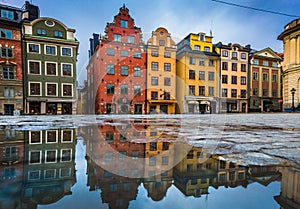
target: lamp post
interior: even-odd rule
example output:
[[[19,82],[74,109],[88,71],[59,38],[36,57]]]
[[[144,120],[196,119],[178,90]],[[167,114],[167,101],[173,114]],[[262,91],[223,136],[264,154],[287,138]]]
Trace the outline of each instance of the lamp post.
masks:
[[[292,112],[295,112],[294,99],[294,97],[296,90],[297,89],[293,88],[291,89],[292,97]]]

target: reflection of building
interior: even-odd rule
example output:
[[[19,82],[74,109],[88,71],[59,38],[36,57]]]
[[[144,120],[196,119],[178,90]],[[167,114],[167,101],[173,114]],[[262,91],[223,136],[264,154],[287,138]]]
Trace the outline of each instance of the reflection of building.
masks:
[[[248,181],[254,181],[259,183],[262,185],[266,186],[270,184],[270,183],[280,179],[281,174],[279,172],[277,167],[271,166],[250,166],[248,170]]]
[[[24,179],[23,198],[24,204],[29,208],[36,208],[38,204],[48,204],[56,202],[64,196],[71,194],[71,188],[74,184],[76,180],[75,171],[75,149],[76,141],[75,130],[71,129],[64,129],[60,130],[30,131],[25,131],[25,158],[26,162],[24,168]]]
[[[160,27],[153,31],[151,37],[147,43],[147,113],[175,113],[176,97],[176,49],[175,42],[171,38],[170,33],[164,28]]]
[[[218,99],[219,95],[219,55],[214,51],[212,43],[212,36],[206,36],[203,32],[198,34],[190,34],[177,44],[177,66],[176,64],[177,72],[177,79],[176,83],[177,87],[177,94],[178,108],[177,113],[218,113],[219,111]]]
[[[225,45],[220,42],[215,45],[217,51],[221,57],[221,85],[221,101],[220,112],[247,112],[247,100],[248,68],[248,54],[250,51],[250,44],[244,47],[238,44],[231,44]]]
[[[279,168],[282,175],[281,191],[280,196],[276,196],[275,199],[280,205],[282,209],[296,209],[300,208],[300,170],[296,168],[288,167]]]
[[[249,76],[249,112],[262,112],[277,111],[281,111],[281,72],[280,63],[283,59],[275,53],[272,49],[268,48],[258,51],[254,51],[249,54],[250,63]]]
[[[24,38],[24,45],[23,47],[26,55],[24,61],[24,70],[25,80],[24,84],[25,98],[25,112],[29,114],[76,114],[77,109],[76,104],[76,68],[78,41],[74,37],[75,30],[69,28],[59,21],[51,18],[38,18],[31,21],[25,21],[23,30]]]
[[[10,130],[0,130],[0,191],[0,209],[10,209],[21,208],[21,195],[23,183],[23,176],[24,142],[24,135],[22,131]]]

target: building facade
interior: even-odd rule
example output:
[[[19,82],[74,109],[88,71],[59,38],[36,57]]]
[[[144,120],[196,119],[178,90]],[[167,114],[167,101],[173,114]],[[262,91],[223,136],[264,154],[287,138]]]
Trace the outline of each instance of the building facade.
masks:
[[[249,80],[249,112],[263,112],[278,111],[282,111],[282,107],[281,84],[281,70],[280,63],[283,59],[275,53],[271,48],[267,48],[260,51],[254,51],[250,53],[249,57],[250,61]]]
[[[23,33],[24,43],[23,41],[24,57],[24,92],[25,113],[30,114],[76,114],[77,109],[76,94],[76,70],[77,52],[79,43],[74,36],[75,30],[69,28],[59,21],[51,18],[38,18],[32,21],[24,21]]]
[[[219,107],[218,101],[219,93],[219,62],[220,56],[213,50],[212,39],[214,37],[204,35],[206,33],[193,34],[191,33],[177,44],[177,51],[176,56],[177,60],[176,69],[177,79],[176,83],[177,87],[177,98],[178,104],[176,112],[179,113],[219,113]]]
[[[0,4],[0,68],[0,115],[13,115],[15,110],[19,113],[23,112],[23,91],[22,54],[21,39],[22,17],[22,10],[17,8],[12,7]]]
[[[113,23],[107,23],[105,30],[105,35],[100,38],[99,44],[96,36],[96,47],[93,43],[93,47],[90,50],[91,55],[89,63],[87,67],[88,83],[88,89],[90,93],[88,99],[90,103],[94,103],[94,111],[90,113],[103,114],[143,114],[146,110],[145,99],[146,101],[146,56],[144,52],[144,46],[141,41],[141,29],[135,26],[134,20],[129,14],[129,10],[124,4],[120,9],[118,15],[115,16]]]
[[[221,65],[220,63],[221,71],[221,77],[220,108],[220,112],[247,112],[248,108],[247,94],[248,68],[248,57],[250,50],[250,44],[244,47],[238,44],[231,44],[225,45],[220,42],[215,45],[216,51],[220,54],[221,58]]]
[[[151,37],[147,43],[147,113],[167,113],[175,114],[176,96],[176,47],[175,43],[172,39],[170,33],[164,28],[160,27],[153,31]]]
[[[284,27],[284,31],[278,36],[278,39],[283,41],[284,47],[284,59],[282,63],[283,77],[283,108],[292,107],[292,103],[293,97],[291,91],[294,88],[296,91],[294,95],[294,105],[299,107],[300,101],[300,35],[299,37],[300,31],[300,18],[295,20],[294,20],[289,23]]]

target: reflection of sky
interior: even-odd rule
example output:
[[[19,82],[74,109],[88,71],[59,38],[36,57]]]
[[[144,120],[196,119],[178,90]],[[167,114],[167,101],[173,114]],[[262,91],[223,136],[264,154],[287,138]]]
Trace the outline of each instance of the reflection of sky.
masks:
[[[167,208],[186,209],[213,209],[217,208],[226,209],[252,209],[256,208],[263,209],[275,209],[279,208],[273,197],[280,194],[280,182],[272,182],[267,188],[257,183],[250,184],[245,188],[240,186],[235,188],[230,188],[220,187],[217,189],[210,187],[208,196],[204,195],[199,198],[187,197],[183,194],[173,185],[168,190],[166,195],[162,201],[158,202],[153,202],[148,196],[147,191],[142,184],[139,186],[136,200],[130,202],[129,209],[163,209]],[[64,209],[68,208],[77,209],[104,209],[108,208],[107,204],[102,204],[101,199],[101,191],[98,190],[90,192],[87,186],[87,177],[86,170],[87,166],[85,158],[85,147],[82,143],[82,141],[78,141],[76,148],[76,176],[77,182],[72,188],[72,195],[66,196],[56,203],[49,205],[39,205],[39,209]]]

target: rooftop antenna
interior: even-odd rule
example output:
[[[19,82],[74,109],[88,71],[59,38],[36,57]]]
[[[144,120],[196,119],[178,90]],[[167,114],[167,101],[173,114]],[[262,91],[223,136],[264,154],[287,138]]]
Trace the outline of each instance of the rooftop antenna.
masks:
[[[213,25],[213,20],[211,20],[210,34],[211,38],[213,35],[212,29]]]

